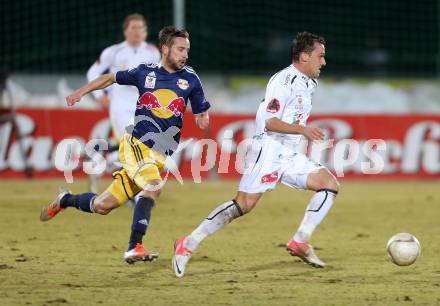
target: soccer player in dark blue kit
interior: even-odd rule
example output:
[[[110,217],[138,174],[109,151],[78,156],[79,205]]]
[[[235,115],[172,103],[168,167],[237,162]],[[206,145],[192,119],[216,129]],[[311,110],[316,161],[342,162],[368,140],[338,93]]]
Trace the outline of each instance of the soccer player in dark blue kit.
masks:
[[[159,64],[142,64],[133,69],[103,75],[82,87],[66,98],[69,107],[80,101],[83,96],[94,90],[105,88],[113,84],[136,86],[139,92],[134,121],[122,138],[119,150],[119,157],[123,168],[113,174],[113,181],[106,191],[98,195],[94,193],[71,194],[68,190],[61,190],[53,202],[41,209],[40,221],[47,221],[56,216],[59,212],[68,207],[74,207],[84,212],[106,215],[126,202],[139,192],[143,193],[135,205],[128,250],[124,254],[125,262],[132,263],[139,261],[151,261],[158,257],[158,253],[145,249],[142,245],[142,239],[150,222],[151,211],[164,183],[161,174],[165,169],[165,161],[177,148],[180,138],[180,132],[183,122],[183,114],[189,99],[197,127],[203,130],[209,126],[208,110],[211,106],[205,98],[200,80],[192,68],[186,65],[190,46],[188,32],[169,26],[159,31],[159,47],[163,58]]]

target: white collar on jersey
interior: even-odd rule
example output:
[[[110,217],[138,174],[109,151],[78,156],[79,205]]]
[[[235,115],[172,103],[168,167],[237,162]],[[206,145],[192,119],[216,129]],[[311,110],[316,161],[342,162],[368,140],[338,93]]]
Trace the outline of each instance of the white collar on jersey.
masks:
[[[303,81],[307,82],[307,81],[311,78],[307,76],[300,71],[292,64],[290,65],[295,72]]]

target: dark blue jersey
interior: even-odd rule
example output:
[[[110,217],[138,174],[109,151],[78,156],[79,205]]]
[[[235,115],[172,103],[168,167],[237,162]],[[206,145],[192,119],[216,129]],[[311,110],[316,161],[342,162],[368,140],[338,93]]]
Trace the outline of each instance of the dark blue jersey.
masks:
[[[210,108],[210,104],[205,98],[200,80],[195,72],[191,67],[187,66],[176,72],[170,73],[158,64],[142,64],[131,70],[120,71],[116,73],[116,82],[121,85],[131,85],[136,86],[139,92],[139,96],[136,107],[134,126],[128,127],[128,132],[152,149],[162,152],[163,154],[170,155],[175,151],[180,140],[180,130],[183,124],[183,117],[189,98],[191,105],[192,111],[195,115],[204,112]]]

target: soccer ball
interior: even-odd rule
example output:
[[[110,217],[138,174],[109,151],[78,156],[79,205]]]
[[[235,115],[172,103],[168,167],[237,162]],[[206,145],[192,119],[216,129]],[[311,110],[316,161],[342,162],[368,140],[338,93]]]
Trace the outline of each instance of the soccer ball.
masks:
[[[421,251],[420,244],[416,237],[408,233],[398,233],[390,238],[387,244],[387,251],[393,263],[400,266],[407,266],[413,264],[419,256]]]

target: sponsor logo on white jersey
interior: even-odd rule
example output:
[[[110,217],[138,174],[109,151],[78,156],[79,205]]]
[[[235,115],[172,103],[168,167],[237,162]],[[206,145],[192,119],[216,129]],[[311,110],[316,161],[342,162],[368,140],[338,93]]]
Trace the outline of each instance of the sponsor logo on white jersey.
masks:
[[[299,111],[303,111],[303,105],[302,96],[300,95],[296,95],[296,100],[295,109]]]
[[[272,183],[276,182],[278,179],[279,175],[278,171],[275,171],[275,172],[267,174],[261,177],[261,183],[265,184]]]
[[[285,86],[289,84],[291,76],[290,73],[288,75],[287,73],[284,84]]]

